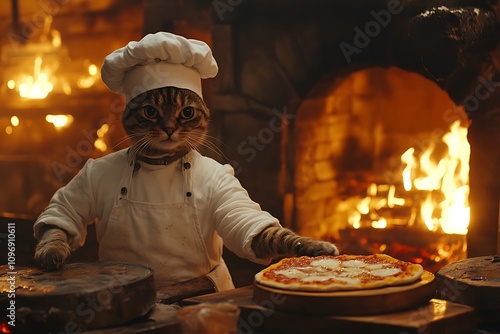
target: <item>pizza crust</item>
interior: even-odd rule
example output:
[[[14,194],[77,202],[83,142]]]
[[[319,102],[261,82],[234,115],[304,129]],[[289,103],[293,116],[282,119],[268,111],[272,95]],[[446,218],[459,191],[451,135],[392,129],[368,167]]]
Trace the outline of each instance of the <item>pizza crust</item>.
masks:
[[[376,254],[372,255],[348,255],[330,256],[286,258],[266,268],[255,275],[255,281],[260,284],[286,290],[311,291],[338,291],[371,289],[413,283],[420,279],[423,269],[421,265],[399,260],[384,254]]]

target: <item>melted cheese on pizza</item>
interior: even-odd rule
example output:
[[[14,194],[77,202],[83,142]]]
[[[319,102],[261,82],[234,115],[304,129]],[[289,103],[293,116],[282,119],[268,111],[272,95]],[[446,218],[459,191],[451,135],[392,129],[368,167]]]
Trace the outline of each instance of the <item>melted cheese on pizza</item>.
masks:
[[[256,281],[263,284],[283,288],[310,290],[325,290],[332,291],[336,290],[363,289],[391,285],[405,284],[417,280],[423,272],[423,268],[419,265],[398,260],[383,254],[378,254],[369,256],[351,255],[309,257],[287,258],[267,268],[256,275]]]

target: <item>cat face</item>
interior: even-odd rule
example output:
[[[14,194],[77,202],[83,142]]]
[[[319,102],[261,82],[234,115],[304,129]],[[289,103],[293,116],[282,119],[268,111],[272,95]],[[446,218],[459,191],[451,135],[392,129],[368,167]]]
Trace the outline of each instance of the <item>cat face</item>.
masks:
[[[134,98],[128,103],[122,119],[122,123],[127,134],[132,141],[133,154],[154,157],[184,153],[197,148],[202,144],[207,132],[208,126],[209,112],[202,99],[192,91],[173,87],[165,87],[146,92]]]

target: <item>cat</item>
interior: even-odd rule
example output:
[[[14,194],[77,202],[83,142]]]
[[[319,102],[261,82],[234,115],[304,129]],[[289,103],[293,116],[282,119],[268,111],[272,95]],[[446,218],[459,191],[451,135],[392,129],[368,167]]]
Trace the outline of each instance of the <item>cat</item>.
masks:
[[[171,164],[184,160],[189,154],[205,145],[209,124],[210,112],[202,99],[190,90],[173,87],[165,87],[148,91],[137,96],[127,104],[122,119],[122,124],[133,145],[125,153],[135,161],[133,175],[138,175],[144,169]],[[298,235],[294,232],[279,225],[273,216],[259,212],[260,207],[249,200],[246,193],[233,178],[225,173],[223,179],[231,180],[237,185],[235,194],[226,194],[228,188],[218,194],[215,189],[210,192],[215,197],[229,196],[229,200],[196,197],[200,193],[193,190],[186,193],[186,199],[198,201],[198,207],[204,207],[206,203],[223,203],[219,207],[207,209],[209,219],[219,226],[217,232],[231,240],[224,240],[224,244],[228,241],[228,249],[237,248],[245,242],[227,237],[238,233],[230,229],[228,223],[240,224],[238,220],[253,220],[262,218],[270,222],[261,226],[255,234],[247,224],[236,225],[248,230],[246,236],[254,234],[249,244],[257,262],[262,259],[263,264],[274,258],[289,256],[298,256],[339,255],[338,249],[334,244]],[[57,192],[48,207],[40,216],[35,225],[35,235],[39,240],[34,257],[37,263],[43,267],[51,269],[59,269],[70,255],[73,247],[83,244],[86,222],[80,222],[83,216],[94,218],[89,212],[100,211],[94,208],[102,206],[96,189],[88,199],[95,202],[89,204],[85,202],[85,192],[79,188],[94,183],[94,188],[99,188],[101,183],[92,181],[91,177],[97,173],[97,167],[90,172],[77,177],[68,184],[68,189]],[[142,233],[142,227],[138,227],[132,236],[122,238],[133,245],[135,236]],[[182,170],[192,170],[196,166],[185,162],[181,166]],[[99,213],[98,227],[106,223],[104,218],[105,214]],[[231,205],[231,196],[237,203],[231,210],[220,207]],[[156,192],[163,185],[163,181],[151,185]],[[119,245],[121,252],[126,252],[127,245]],[[146,245],[155,236],[150,235],[145,240]],[[112,178],[115,173],[109,173],[103,180]],[[141,244],[136,253],[144,250],[145,244]],[[222,182],[220,177],[215,177],[214,183]],[[115,230],[113,239],[120,239],[116,234],[120,230]],[[77,193],[72,196],[71,189],[75,192],[82,191],[83,195]],[[53,220],[51,215],[57,215],[59,220]],[[192,187],[206,187],[205,183]],[[235,253],[244,253],[249,251],[244,249]],[[152,257],[152,254],[144,254],[144,258]],[[204,171],[199,175],[211,174]],[[122,194],[128,192],[122,187]],[[158,171],[154,168],[152,174]],[[172,241],[164,240],[166,244]],[[118,183],[117,189],[122,186]],[[207,228],[201,225],[202,230]],[[122,229],[130,228],[121,226]]]

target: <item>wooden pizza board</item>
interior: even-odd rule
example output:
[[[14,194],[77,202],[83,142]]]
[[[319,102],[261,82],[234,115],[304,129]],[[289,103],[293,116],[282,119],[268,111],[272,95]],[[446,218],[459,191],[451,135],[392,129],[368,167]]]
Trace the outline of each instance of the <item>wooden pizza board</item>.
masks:
[[[347,291],[325,292],[293,291],[269,287],[254,282],[254,298],[257,303],[261,303],[281,295],[283,302],[275,305],[275,309],[281,311],[289,313],[296,313],[316,315],[364,315],[388,313],[415,308],[426,304],[435,294],[435,282],[434,275],[424,270],[422,277],[414,283],[403,285],[372,289]]]
[[[253,299],[253,286],[248,286],[232,290],[185,299],[182,304],[189,305],[204,303],[232,302],[240,307],[241,312],[238,327],[238,333],[264,333],[269,334],[274,333],[278,334],[331,333],[354,334],[365,333],[404,334],[458,334],[473,333],[476,327],[476,322],[473,309],[467,306],[438,299],[432,299],[422,306],[415,309],[395,313],[364,316],[320,316],[298,313],[288,313],[277,310],[278,304],[282,302],[284,297],[277,295],[271,295],[269,300],[257,302]],[[365,305],[359,305],[360,309]]]
[[[476,309],[484,320],[492,320],[500,323],[499,315],[500,313],[500,255],[471,258],[455,262],[445,266],[436,273],[437,291],[439,298],[471,306]]]
[[[114,262],[98,262],[94,263],[77,263],[65,265],[63,269],[58,271],[47,271],[34,267],[16,267],[14,272],[5,265],[1,266],[0,297],[0,308],[4,310],[10,305],[11,301],[15,300],[15,327],[16,333],[41,333],[80,332],[86,330],[122,324],[146,315],[155,307],[156,299],[153,271],[149,268],[137,265]],[[9,295],[12,281],[15,287],[15,298]]]

